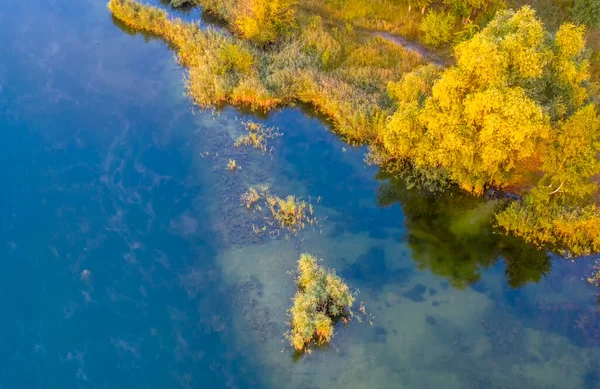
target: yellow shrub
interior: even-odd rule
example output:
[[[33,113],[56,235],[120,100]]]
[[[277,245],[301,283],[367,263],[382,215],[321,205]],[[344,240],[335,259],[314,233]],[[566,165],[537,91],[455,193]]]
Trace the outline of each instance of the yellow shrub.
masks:
[[[218,48],[218,56],[221,63],[221,67],[220,71],[224,73],[231,70],[245,74],[248,74],[254,63],[254,60],[252,55],[247,48],[235,43],[229,43],[229,42]]]
[[[235,25],[241,36],[262,45],[268,44],[274,42],[281,35],[285,33],[294,25],[295,13],[295,8],[297,4],[297,0],[241,0],[236,15]]]
[[[354,301],[354,296],[349,290],[348,286],[332,271],[328,271],[319,266],[316,258],[309,254],[305,253],[300,256],[297,267],[297,279],[298,291],[294,297],[294,303],[289,312],[291,319],[291,329],[285,335],[296,351],[302,351],[314,341],[318,345],[330,342],[334,335],[334,320],[341,318],[345,319],[352,314],[350,309]]]

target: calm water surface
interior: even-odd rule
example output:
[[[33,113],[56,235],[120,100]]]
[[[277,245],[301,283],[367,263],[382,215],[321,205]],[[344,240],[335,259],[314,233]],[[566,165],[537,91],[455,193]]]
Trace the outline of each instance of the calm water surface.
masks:
[[[232,147],[245,114],[230,108],[217,114],[195,112],[184,94],[181,71],[168,48],[158,40],[130,33],[112,19],[103,0],[7,1],[0,9],[0,199],[0,388],[415,388],[585,388],[600,389],[600,325],[596,292],[583,281],[589,260],[572,263],[551,257],[515,239],[495,234],[489,219],[497,204],[452,193],[431,197],[388,179],[363,163],[364,150],[347,148],[317,120],[296,109],[287,109],[259,119],[283,131],[272,157]],[[289,272],[303,250],[321,257],[359,291],[369,315],[366,321],[337,328],[333,343],[307,357],[298,357],[281,341],[294,284]],[[266,184],[278,195],[296,194],[313,200],[321,226],[289,239],[256,235],[250,227],[263,221],[240,206],[239,196],[249,185]],[[233,175],[224,169],[229,158],[235,158],[243,169]],[[202,18],[199,9],[179,14],[191,21]]]

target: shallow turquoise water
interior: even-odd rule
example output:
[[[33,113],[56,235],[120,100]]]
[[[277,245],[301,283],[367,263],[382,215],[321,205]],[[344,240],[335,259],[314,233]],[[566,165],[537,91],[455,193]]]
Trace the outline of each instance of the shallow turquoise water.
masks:
[[[488,226],[493,203],[449,193],[435,198],[379,177],[377,169],[363,164],[364,150],[348,148],[318,121],[297,108],[282,110],[263,120],[281,130],[272,157],[232,147],[241,130],[242,113],[229,108],[217,114],[194,112],[182,89],[182,72],[168,48],[158,40],[128,34],[113,22],[103,0],[10,2],[0,10],[0,178],[2,185],[0,208],[0,304],[3,314],[0,324],[0,388],[288,388],[596,388],[600,379],[600,332],[596,290],[583,282],[590,260],[571,262],[555,259],[513,238],[498,235]],[[369,315],[366,321],[338,327],[332,344],[299,359],[281,342],[294,285],[288,273],[303,250],[321,257],[359,291]],[[240,206],[239,197],[248,185],[268,184],[274,194],[297,194],[313,201],[320,226],[289,239],[256,235],[249,226],[263,221]],[[233,175],[224,168],[230,157],[236,159],[243,169]],[[184,17],[198,19],[198,9]]]

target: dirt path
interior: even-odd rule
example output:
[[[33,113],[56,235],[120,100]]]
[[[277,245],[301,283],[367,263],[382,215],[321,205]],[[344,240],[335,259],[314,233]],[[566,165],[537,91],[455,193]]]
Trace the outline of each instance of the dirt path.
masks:
[[[441,67],[445,67],[447,65],[442,58],[435,54],[429,51],[425,48],[417,43],[411,42],[399,36],[388,33],[386,32],[376,31],[371,33],[373,34],[387,40],[391,42],[399,45],[410,51],[416,52],[421,55],[424,59]]]

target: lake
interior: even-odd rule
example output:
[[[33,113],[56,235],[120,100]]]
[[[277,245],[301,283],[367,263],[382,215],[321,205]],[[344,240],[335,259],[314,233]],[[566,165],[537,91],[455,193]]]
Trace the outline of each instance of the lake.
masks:
[[[348,147],[304,107],[286,108],[261,118],[229,107],[216,112],[198,112],[184,94],[184,75],[168,47],[159,40],[133,33],[112,19],[104,0],[8,0],[0,11],[0,197],[0,309],[0,389],[27,388],[410,388],[517,388],[538,389],[600,388],[600,321],[596,289],[584,282],[593,259],[563,260],[496,231],[491,220],[497,200],[474,198],[452,191],[432,196],[410,187],[365,164],[365,149]],[[296,355],[283,339],[295,286],[292,272],[302,251],[319,257],[355,290],[367,313],[363,319],[337,325],[333,342],[306,355]],[[313,202],[319,223],[294,236],[258,234],[251,228],[265,223],[261,216],[242,207],[239,196],[250,186],[267,184],[277,196],[296,195]],[[247,119],[277,128],[283,135],[271,141],[272,154],[232,146]],[[189,20],[202,20],[198,8],[187,12],[168,10]],[[242,169],[232,173],[226,170],[228,159],[235,159]]]

